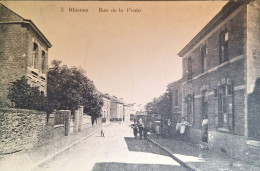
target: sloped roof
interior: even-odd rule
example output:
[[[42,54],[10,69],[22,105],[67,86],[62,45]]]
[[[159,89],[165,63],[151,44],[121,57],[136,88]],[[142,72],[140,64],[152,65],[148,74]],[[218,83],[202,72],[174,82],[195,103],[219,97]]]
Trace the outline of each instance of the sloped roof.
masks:
[[[180,57],[182,57],[192,48],[204,37],[212,30],[221,22],[235,10],[243,4],[250,2],[250,0],[245,0],[241,1],[229,1],[221,10],[204,28],[183,48],[177,55]]]
[[[52,47],[51,43],[48,40],[43,34],[31,20],[27,19],[25,19],[8,8],[2,4],[0,2],[0,24],[20,24],[29,28],[38,36],[39,36],[40,39],[46,44],[48,48]]]

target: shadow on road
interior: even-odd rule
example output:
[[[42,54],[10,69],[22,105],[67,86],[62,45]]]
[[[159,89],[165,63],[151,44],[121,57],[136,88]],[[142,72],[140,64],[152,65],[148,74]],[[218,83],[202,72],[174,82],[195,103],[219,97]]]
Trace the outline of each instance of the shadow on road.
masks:
[[[144,140],[136,139],[132,137],[124,137],[125,140],[129,151],[143,152],[148,153],[152,153],[166,156],[170,156],[165,152],[163,151],[158,147],[147,140]]]
[[[106,171],[110,171],[114,170],[119,171],[156,171],[160,170],[165,171],[172,171],[174,170],[179,171],[186,170],[186,169],[179,166],[170,165],[154,164],[144,164],[126,163],[109,162],[107,163],[96,163],[93,168],[93,171],[101,171],[99,170]]]

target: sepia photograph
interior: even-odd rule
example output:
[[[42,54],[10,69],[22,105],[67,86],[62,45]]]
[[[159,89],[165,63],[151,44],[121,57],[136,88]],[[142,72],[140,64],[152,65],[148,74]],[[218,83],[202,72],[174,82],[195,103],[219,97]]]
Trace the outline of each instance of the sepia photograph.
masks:
[[[0,171],[7,171],[173,171],[230,171],[260,171],[260,0],[208,0],[137,1],[133,0],[111,1],[49,1],[45,0],[27,1],[0,1]]]

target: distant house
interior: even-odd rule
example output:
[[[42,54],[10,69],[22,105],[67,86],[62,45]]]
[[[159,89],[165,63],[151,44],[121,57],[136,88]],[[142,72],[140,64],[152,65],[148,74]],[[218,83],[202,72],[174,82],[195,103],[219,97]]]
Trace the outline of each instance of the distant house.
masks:
[[[123,99],[120,99],[115,96],[111,96],[110,105],[110,111],[111,115],[110,120],[117,121],[121,120],[122,122],[123,118],[123,104],[124,104],[122,100]]]
[[[110,99],[111,99],[109,95],[107,94],[102,94],[103,102],[104,103],[102,107],[102,118],[105,118],[106,121],[109,121],[110,119]]]
[[[199,142],[201,137],[200,130],[203,115],[207,115],[209,119],[208,145],[213,148],[233,154],[237,157],[245,156],[246,151],[251,148],[251,143],[260,145],[260,123],[259,98],[256,97],[259,91],[258,86],[260,75],[260,27],[260,1],[234,1],[227,3],[217,15],[177,54],[182,58],[183,67],[182,90],[182,114],[192,125],[190,137],[192,141]]]
[[[123,108],[123,121],[128,122],[130,122],[130,109],[131,109],[129,104],[124,103]]]
[[[116,103],[117,109],[117,113],[116,117],[119,121],[123,121],[124,110],[124,106],[123,99],[119,98],[121,99],[118,99]]]
[[[171,94],[172,110],[172,122],[175,123],[179,122],[181,121],[182,113],[182,79],[179,80],[168,85],[168,90]]]
[[[48,69],[48,50],[52,45],[43,34],[31,20],[25,19],[20,16],[6,7],[0,3],[0,78],[0,101],[8,103],[9,101],[7,98],[8,92],[8,88],[10,85],[10,83],[15,81],[25,75],[30,85],[39,87],[40,92],[45,95],[47,94],[47,76],[46,76]]]

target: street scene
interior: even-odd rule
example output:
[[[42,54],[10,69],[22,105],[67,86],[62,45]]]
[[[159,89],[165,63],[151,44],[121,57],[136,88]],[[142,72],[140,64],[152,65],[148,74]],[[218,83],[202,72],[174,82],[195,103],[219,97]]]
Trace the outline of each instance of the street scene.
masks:
[[[224,1],[79,1],[0,1],[0,171],[41,171],[72,170],[81,171],[125,170],[129,171],[186,170],[207,170],[256,171],[260,170],[260,29],[260,0],[249,0],[239,1],[228,0]]]
[[[68,150],[62,153],[49,162],[41,166],[37,171],[65,170],[80,170],[84,171],[89,170],[97,171],[102,170],[167,170],[188,170],[181,166],[175,161],[165,152],[161,149],[152,143],[145,140],[134,139],[132,128],[127,124],[113,124],[103,127],[105,134],[102,138],[99,131],[87,139],[74,146]]]

